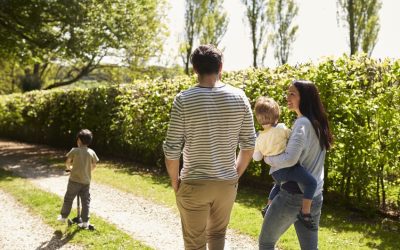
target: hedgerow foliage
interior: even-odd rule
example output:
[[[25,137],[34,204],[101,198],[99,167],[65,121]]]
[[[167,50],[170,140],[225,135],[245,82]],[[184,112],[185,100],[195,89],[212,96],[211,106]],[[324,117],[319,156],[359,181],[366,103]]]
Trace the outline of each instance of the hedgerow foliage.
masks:
[[[248,70],[223,74],[223,81],[243,89],[253,105],[257,96],[264,95],[272,97],[281,105],[282,112],[281,121],[290,126],[295,118],[286,108],[285,95],[290,82],[295,79],[307,79],[316,83],[328,113],[331,127],[335,138],[335,146],[328,154],[325,166],[325,188],[339,194],[347,200],[363,204],[371,203],[376,206],[400,205],[400,171],[399,167],[400,151],[399,135],[400,131],[400,61],[382,60],[374,60],[364,56],[349,57],[345,56],[335,60],[327,59],[316,65],[306,64],[293,67],[286,65],[273,69]],[[25,94],[16,94],[0,97],[0,136],[15,139],[70,148],[75,142],[75,133],[82,128],[87,128],[93,131],[95,137],[92,147],[100,153],[127,158],[150,164],[157,168],[162,168],[163,156],[161,145],[166,133],[172,101],[177,93],[195,84],[195,78],[182,77],[163,81],[145,81],[130,85],[66,90],[36,91]],[[252,163],[247,172],[246,179],[257,181],[269,180],[264,165]]]

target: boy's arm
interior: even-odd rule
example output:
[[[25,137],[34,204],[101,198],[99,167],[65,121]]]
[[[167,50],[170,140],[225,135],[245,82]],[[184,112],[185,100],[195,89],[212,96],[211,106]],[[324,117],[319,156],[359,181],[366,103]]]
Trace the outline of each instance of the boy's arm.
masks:
[[[72,169],[72,165],[71,167],[72,163],[72,158],[70,157],[68,157],[65,163],[66,165],[66,170],[68,171]]]
[[[92,152],[92,158],[91,171],[93,171],[96,167],[96,165],[99,160],[98,156],[97,155],[93,150]]]
[[[96,161],[93,161],[91,167],[92,172],[96,167]]]

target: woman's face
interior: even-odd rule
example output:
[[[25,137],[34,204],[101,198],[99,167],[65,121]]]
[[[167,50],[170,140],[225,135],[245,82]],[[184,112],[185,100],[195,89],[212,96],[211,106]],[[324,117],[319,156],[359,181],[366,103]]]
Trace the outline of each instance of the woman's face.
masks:
[[[287,93],[287,97],[286,97],[289,110],[297,112],[299,112],[300,98],[300,94],[296,87],[292,84],[289,88]]]

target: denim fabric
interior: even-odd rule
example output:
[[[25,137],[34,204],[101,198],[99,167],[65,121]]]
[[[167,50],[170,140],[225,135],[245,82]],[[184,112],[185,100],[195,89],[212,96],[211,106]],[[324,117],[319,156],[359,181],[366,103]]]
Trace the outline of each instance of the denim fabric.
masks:
[[[259,250],[271,250],[275,249],[275,244],[283,233],[284,233],[293,223],[297,234],[301,249],[304,250],[314,250],[318,249],[318,231],[312,231],[307,228],[299,221],[297,221],[297,215],[301,209],[303,194],[289,194],[286,190],[282,189],[273,200],[266,213],[259,238]],[[313,198],[311,210],[311,215],[315,223],[319,225],[320,218],[323,198],[321,194]]]
[[[299,183],[299,184],[304,186],[304,198],[307,199],[312,199],[316,190],[317,186],[317,183],[314,177],[304,168],[299,164],[297,164],[292,167],[280,169],[272,173],[272,176],[274,179],[278,184],[282,182],[293,181]],[[274,198],[270,193],[270,199],[272,200]]]

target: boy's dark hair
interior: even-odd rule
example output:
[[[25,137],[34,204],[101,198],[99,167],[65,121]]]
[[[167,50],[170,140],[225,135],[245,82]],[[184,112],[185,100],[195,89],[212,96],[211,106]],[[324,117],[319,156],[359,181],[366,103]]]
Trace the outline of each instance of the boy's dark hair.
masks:
[[[82,129],[82,131],[81,129],[77,135],[77,139],[78,137],[82,143],[83,144],[87,146],[92,142],[93,136],[92,132],[90,130],[86,129]]]
[[[192,54],[190,58],[190,62],[192,63],[193,67],[197,72],[199,75],[214,74],[218,74],[223,60],[223,56],[222,52],[212,45],[200,45]]]

